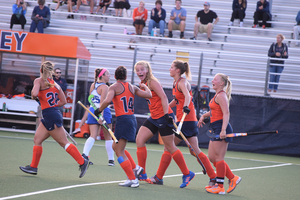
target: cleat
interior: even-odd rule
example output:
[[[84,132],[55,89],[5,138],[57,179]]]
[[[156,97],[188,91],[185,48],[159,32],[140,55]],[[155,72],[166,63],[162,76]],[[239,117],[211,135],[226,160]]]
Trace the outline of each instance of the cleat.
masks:
[[[109,160],[108,162],[108,166],[115,166],[114,160]]]
[[[29,165],[28,165],[24,167],[22,166],[18,167],[21,168],[19,169],[26,173],[34,175],[37,175],[37,172],[38,168],[34,168]]]
[[[267,27],[264,25],[261,27],[264,29]]]
[[[241,181],[241,177],[235,175],[233,179],[229,180],[228,179],[229,186],[229,190],[228,188],[227,193],[229,193],[233,191],[240,182]]]
[[[73,136],[78,133],[82,131],[81,130],[80,128],[76,128],[72,133],[72,137]]]
[[[137,178],[134,180],[128,180],[130,179],[127,180],[123,183],[119,183],[119,186],[127,187],[131,187],[134,188],[139,187],[139,182]]]
[[[134,174],[137,179],[140,180],[140,175],[143,173],[144,169],[138,165],[136,165],[135,169],[133,169]]]
[[[224,187],[222,188],[217,185],[219,184],[216,184],[210,188],[206,189],[206,192],[216,194],[225,194],[225,190]]]
[[[151,183],[151,181],[148,177],[147,179],[147,174],[146,173],[144,174],[140,174],[139,179],[140,181],[144,181],[148,183]]]
[[[82,178],[85,174],[87,170],[87,168],[88,168],[90,163],[88,159],[84,159],[84,164],[80,165],[79,168],[81,172],[79,176],[79,178]]]
[[[196,40],[195,36],[194,36],[189,39],[191,40]]]
[[[191,171],[190,172],[188,175],[183,175],[182,180],[183,178],[183,182],[180,186],[180,188],[183,188],[189,185],[190,181],[195,177],[195,173]]]
[[[256,28],[257,26],[258,25],[253,25],[252,28]]]
[[[163,185],[163,179],[159,179],[156,175],[154,176],[149,179],[150,181],[151,182],[147,182],[151,184]]]
[[[211,188],[215,185],[216,181],[216,178],[212,179],[210,179],[208,186],[205,187],[205,189]]]

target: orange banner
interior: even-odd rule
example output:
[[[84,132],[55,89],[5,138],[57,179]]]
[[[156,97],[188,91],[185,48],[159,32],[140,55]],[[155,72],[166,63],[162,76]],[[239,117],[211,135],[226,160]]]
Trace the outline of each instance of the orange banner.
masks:
[[[78,37],[67,36],[47,34],[34,33],[3,30],[0,30],[0,51],[4,52],[8,52],[26,54],[46,56],[60,57],[69,58],[77,58],[81,59],[90,60],[91,56],[90,52],[86,48],[83,44]]]

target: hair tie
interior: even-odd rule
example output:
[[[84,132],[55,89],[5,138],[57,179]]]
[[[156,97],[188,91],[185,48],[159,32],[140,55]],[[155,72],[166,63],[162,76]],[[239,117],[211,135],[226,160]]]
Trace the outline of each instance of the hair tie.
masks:
[[[107,70],[104,68],[100,73],[98,77],[100,78]]]

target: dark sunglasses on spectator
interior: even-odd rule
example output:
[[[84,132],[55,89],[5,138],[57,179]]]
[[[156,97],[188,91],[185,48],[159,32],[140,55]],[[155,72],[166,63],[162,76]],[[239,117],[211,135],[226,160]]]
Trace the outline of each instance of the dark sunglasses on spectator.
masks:
[[[61,72],[56,72],[57,74],[61,74]]]

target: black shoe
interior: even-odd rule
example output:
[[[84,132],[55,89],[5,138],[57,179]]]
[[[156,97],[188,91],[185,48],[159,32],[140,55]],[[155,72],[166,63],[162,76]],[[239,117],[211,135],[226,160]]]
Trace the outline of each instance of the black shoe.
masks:
[[[180,34],[180,39],[185,39],[183,34]]]
[[[191,37],[190,40],[196,40],[196,38],[195,37]]]
[[[208,38],[208,41],[212,41],[212,39],[210,38]]]
[[[173,34],[169,34],[168,37],[171,38],[173,37]]]
[[[109,160],[108,165],[109,166],[115,166],[114,160]]]
[[[74,15],[71,15],[71,19],[74,19]]]
[[[24,167],[22,166],[18,167],[21,168],[19,169],[26,173],[34,175],[37,175],[37,172],[38,168],[29,167],[31,166],[29,165],[28,165]]]
[[[79,168],[81,172],[79,176],[79,178],[82,178],[85,174],[87,170],[87,169],[89,166],[89,161],[86,159],[84,159],[84,164],[80,165]]]
[[[82,156],[84,159],[89,160],[88,156],[83,153]]]
[[[67,19],[71,18],[71,15],[69,15],[68,14]]]

